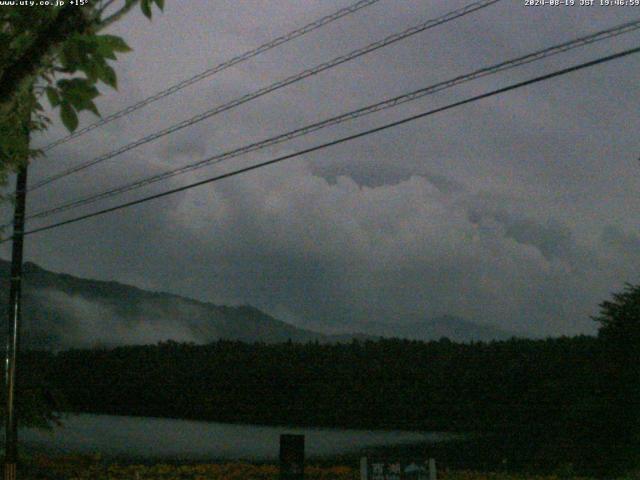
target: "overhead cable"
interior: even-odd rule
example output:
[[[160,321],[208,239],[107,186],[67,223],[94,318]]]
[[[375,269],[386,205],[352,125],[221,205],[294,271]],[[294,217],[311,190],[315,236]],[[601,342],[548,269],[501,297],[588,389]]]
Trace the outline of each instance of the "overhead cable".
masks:
[[[218,163],[290,140],[329,127],[422,98],[460,84],[520,66],[619,35],[640,29],[640,19],[593,33],[573,40],[476,70],[414,91],[379,102],[272,137],[209,157],[200,161],[154,175],[94,194],[84,197],[28,215],[27,219],[41,218],[89,204],[162,181],[178,175]]]
[[[640,52],[640,46],[563,69],[481,94],[451,104],[418,114],[371,129],[308,148],[243,168],[202,180],[183,186],[104,209],[27,231],[23,235],[29,235],[49,230],[106,214],[194,188],[203,185],[208,184],[261,168],[293,158],[317,151],[376,133],[470,103],[520,88],[604,63]],[[10,238],[4,240],[0,243],[8,242]]]
[[[479,0],[435,19],[429,20],[398,33],[393,34],[383,39],[296,74],[270,85],[199,114],[172,126],[151,134],[98,157],[48,177],[29,187],[27,191],[32,191],[60,179],[88,168],[117,156],[138,147],[193,125],[199,122],[265,95],[314,75],[409,37],[434,27],[448,22],[489,6],[502,0]]]
[[[381,0],[361,0],[349,6],[314,21],[302,27],[270,41],[254,49],[237,56],[167,88],[123,109],[104,117],[93,123],[44,146],[41,150],[45,152],[115,120],[128,115],[148,105],[168,96],[193,84],[261,54],[322,27],[334,21],[379,2]]]

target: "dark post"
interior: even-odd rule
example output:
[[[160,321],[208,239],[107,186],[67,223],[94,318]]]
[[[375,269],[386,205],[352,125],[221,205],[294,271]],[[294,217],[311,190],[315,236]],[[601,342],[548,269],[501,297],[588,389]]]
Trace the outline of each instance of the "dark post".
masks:
[[[304,435],[281,434],[280,439],[280,480],[303,480],[304,476]]]
[[[5,459],[4,480],[15,480],[18,454],[17,439],[16,390],[17,367],[20,333],[22,264],[23,254],[23,239],[26,203],[27,167],[26,163],[20,169],[17,176],[13,229],[12,257],[8,313],[8,326],[6,350],[5,381],[6,390],[5,435]]]

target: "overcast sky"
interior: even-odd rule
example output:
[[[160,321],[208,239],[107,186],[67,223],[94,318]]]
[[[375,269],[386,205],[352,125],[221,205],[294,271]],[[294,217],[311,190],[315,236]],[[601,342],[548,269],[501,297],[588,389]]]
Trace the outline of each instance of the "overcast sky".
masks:
[[[251,304],[294,324],[328,332],[356,330],[362,320],[398,323],[447,314],[534,335],[594,333],[598,305],[626,282],[640,283],[639,164],[640,54],[492,98],[286,162],[121,211],[28,237],[25,258],[51,270],[92,278],[119,281],[147,289],[167,291],[221,304]],[[640,7],[528,7],[523,0],[505,0],[481,11],[414,36],[208,120],[33,192],[28,200],[30,212],[190,162],[513,57],[640,17]],[[352,2],[347,0],[189,1],[168,0],[164,14],[155,15],[151,23],[137,10],[110,31],[125,38],[134,50],[117,61],[119,91],[105,89],[98,108],[106,115]],[[31,166],[31,180],[37,180],[329,59],[469,3],[457,0],[382,0],[375,5],[213,77],[55,149]],[[639,45],[640,33],[633,33],[470,83],[399,107],[106,201],[101,207],[184,184],[407,116],[569,65]],[[65,133],[56,112],[51,130],[33,142],[41,146]],[[93,210],[94,206],[59,215],[55,221]],[[93,121],[91,114],[81,115],[81,125]],[[29,225],[46,225],[53,217]]]

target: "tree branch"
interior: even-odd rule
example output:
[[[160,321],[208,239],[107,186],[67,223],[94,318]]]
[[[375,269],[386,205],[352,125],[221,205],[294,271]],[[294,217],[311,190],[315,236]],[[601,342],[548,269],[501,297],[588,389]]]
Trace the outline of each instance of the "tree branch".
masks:
[[[139,3],[139,0],[126,0],[124,6],[110,16],[103,20],[98,23],[96,31],[102,30],[118,20],[132,9],[136,5]]]
[[[30,82],[46,56],[67,39],[68,36],[74,33],[81,33],[91,26],[91,21],[86,18],[82,9],[72,5],[68,5],[60,10],[56,18],[45,28],[39,32],[30,47],[26,49],[22,55],[6,69],[0,78],[0,100],[3,110],[7,106],[12,104],[18,92],[22,89],[26,82]]]

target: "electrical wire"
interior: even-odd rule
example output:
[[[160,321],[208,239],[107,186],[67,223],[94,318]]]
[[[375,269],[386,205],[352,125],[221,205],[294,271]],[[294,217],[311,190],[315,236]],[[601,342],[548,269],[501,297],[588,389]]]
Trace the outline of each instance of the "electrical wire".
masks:
[[[281,143],[335,125],[419,99],[423,97],[455,86],[470,81],[520,66],[587,45],[640,29],[640,19],[632,21],[560,44],[490,66],[441,82],[352,111],[263,140],[210,157],[191,164],[151,176],[56,206],[27,216],[27,219],[43,218],[140,188],[185,173]]]
[[[52,224],[26,231],[23,235],[30,235],[67,225],[150,201],[200,186],[218,181],[297,157],[379,132],[426,117],[483,99],[497,95],[533,84],[544,81],[640,52],[640,46],[573,66],[565,68],[557,71],[471,97],[451,104],[418,114],[374,128],[282,156],[250,166],[202,180],[183,186],[111,207]],[[4,243],[14,238],[11,237],[0,242]]]
[[[487,7],[502,0],[479,0],[459,9],[450,12],[440,17],[424,22],[344,55],[340,56],[277,82],[197,115],[174,125],[130,143],[110,152],[46,178],[29,187],[27,191],[32,191],[60,179],[115,157],[121,154],[175,132],[193,125],[199,122],[282,88],[329,69],[434,27]]]
[[[204,79],[212,76],[231,67],[261,54],[322,27],[334,21],[379,2],[381,0],[361,0],[348,6],[277,38],[254,49],[237,56],[178,83],[164,90],[158,92],[138,102],[118,111],[46,145],[41,150],[45,152],[97,128],[127,115]]]

